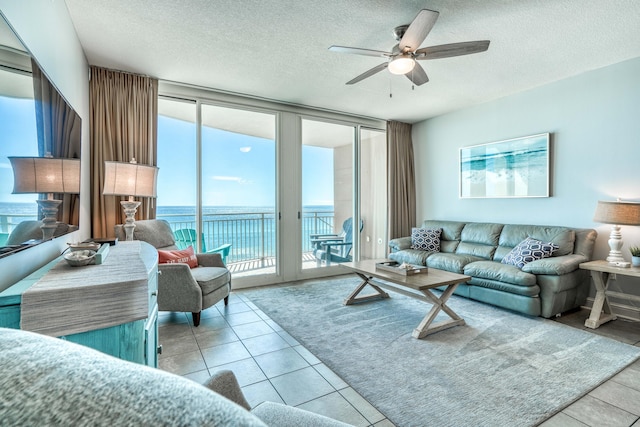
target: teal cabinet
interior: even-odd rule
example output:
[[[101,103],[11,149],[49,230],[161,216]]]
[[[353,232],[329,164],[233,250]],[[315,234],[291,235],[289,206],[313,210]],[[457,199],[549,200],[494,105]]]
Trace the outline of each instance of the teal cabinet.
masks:
[[[67,326],[64,319],[52,327],[44,314],[40,316],[38,310],[46,313],[48,308],[43,303],[32,308],[24,304],[23,297],[26,290],[46,287],[50,282],[55,284],[56,289],[60,289],[60,283],[66,283],[65,270],[58,264],[65,261],[58,258],[6,290],[0,293],[0,327],[31,330],[90,347],[110,355],[129,361],[154,367],[158,366],[157,283],[157,252],[153,247],[143,242],[122,242],[110,249],[110,253],[102,266],[90,266],[79,269],[69,270],[81,284],[82,292],[91,299],[92,281],[99,284],[99,293],[96,286],[96,294],[105,295],[105,299],[109,298],[109,286],[114,288],[113,294],[120,300],[119,305],[110,300],[101,305],[99,299],[93,301],[95,307],[89,313],[86,324]],[[52,301],[52,305],[56,304],[54,312],[69,312],[69,324],[77,323],[74,309],[86,314],[84,307],[65,306],[65,301],[75,301],[74,297],[66,299],[64,292],[57,301]],[[121,324],[113,314],[114,308],[129,304],[134,308],[130,310],[119,310],[124,313]],[[131,295],[127,295],[129,287],[123,285],[133,277],[144,278],[137,281],[137,288],[131,287]],[[75,278],[70,276],[70,296],[76,291],[72,287]],[[57,333],[56,330],[65,331],[79,329],[85,330],[69,333]],[[131,252],[138,258],[135,263],[130,260]],[[133,275],[130,270],[132,265],[138,266]],[[117,256],[119,252],[125,250],[127,256]],[[27,316],[22,310],[31,309]],[[120,268],[119,263],[129,264]],[[110,276],[95,276],[102,274]]]

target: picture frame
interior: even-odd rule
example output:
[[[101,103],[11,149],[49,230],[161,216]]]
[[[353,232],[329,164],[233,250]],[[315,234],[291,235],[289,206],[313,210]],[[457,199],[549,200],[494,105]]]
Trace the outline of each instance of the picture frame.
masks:
[[[550,163],[550,132],[460,148],[459,159],[459,174],[460,178],[459,193],[460,198],[513,198],[550,197],[549,167]]]

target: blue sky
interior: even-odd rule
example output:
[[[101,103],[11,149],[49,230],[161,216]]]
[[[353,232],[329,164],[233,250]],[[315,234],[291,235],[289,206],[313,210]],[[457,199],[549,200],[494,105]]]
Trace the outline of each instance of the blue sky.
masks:
[[[7,156],[37,156],[37,141],[34,103],[32,99],[22,99],[0,97],[0,202],[34,202],[37,196],[29,194],[12,195],[13,185],[13,173]]]
[[[203,160],[203,205],[208,206],[275,206],[275,145],[273,141],[204,127],[202,152]],[[160,116],[158,122],[158,206],[194,206],[196,198],[195,151],[195,124]],[[36,199],[32,194],[12,195],[13,175],[7,156],[28,156],[37,155],[35,115],[33,100],[0,97],[0,134],[2,138],[0,145],[0,202],[32,202]],[[332,174],[327,172],[333,170],[333,150],[319,147],[303,146],[303,205],[333,205],[333,189]]]
[[[203,161],[202,197],[204,206],[275,206],[275,143],[269,140],[205,127],[203,131],[202,157]],[[196,196],[195,189],[195,124],[160,116],[158,122],[158,165],[160,169],[158,177],[158,206],[194,205]],[[326,176],[331,177],[333,168],[333,149],[303,146],[303,205],[333,205],[333,181]]]

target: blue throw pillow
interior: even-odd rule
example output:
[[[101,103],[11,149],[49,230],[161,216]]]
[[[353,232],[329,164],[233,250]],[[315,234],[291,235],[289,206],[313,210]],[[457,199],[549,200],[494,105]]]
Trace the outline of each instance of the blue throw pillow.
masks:
[[[411,237],[412,244],[411,248],[421,250],[433,252],[440,252],[440,238],[442,229],[436,229],[412,228],[412,232]]]
[[[502,263],[516,266],[516,267],[521,268],[528,263],[540,259],[551,257],[554,251],[558,250],[559,246],[553,243],[545,243],[539,240],[528,237],[515,247],[502,259]]]

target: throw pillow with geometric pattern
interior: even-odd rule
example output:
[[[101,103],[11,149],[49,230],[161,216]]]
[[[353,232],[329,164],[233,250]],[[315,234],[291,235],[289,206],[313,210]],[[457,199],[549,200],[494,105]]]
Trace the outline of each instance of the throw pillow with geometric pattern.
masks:
[[[411,237],[412,244],[411,248],[421,250],[432,252],[440,252],[440,240],[442,229],[436,229],[412,228],[412,232]]]
[[[508,264],[513,265],[521,269],[526,264],[535,260],[551,257],[554,251],[559,250],[559,246],[553,243],[545,243],[539,240],[528,237],[509,252],[501,261],[504,264]]]

